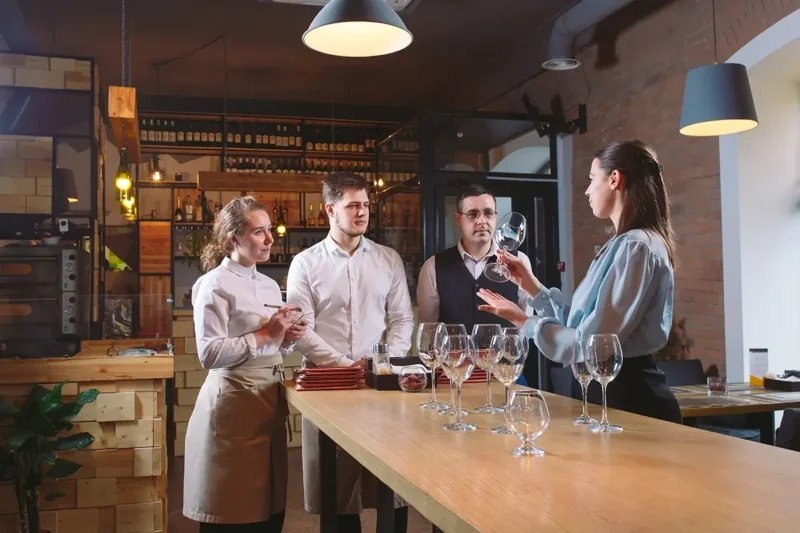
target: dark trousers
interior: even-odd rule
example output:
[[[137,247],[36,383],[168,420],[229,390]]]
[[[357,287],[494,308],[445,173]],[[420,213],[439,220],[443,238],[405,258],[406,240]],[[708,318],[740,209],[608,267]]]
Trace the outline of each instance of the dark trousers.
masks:
[[[246,524],[225,524],[199,523],[199,533],[281,533],[285,517],[285,512],[281,512],[283,513],[271,515],[269,520],[263,522]]]
[[[337,522],[339,533],[361,533],[361,528],[360,515],[356,514],[350,514],[348,515],[337,515]],[[396,533],[406,533],[408,525],[408,507],[401,507],[394,510],[394,525]]]
[[[682,420],[679,403],[667,385],[664,373],[658,370],[655,357],[651,355],[630,358],[625,358],[619,375],[607,386],[607,403],[608,407],[680,424]],[[602,391],[600,386],[597,382],[591,381],[588,391],[588,401],[595,404],[602,404]],[[573,397],[580,400],[581,388],[575,379],[573,385]]]

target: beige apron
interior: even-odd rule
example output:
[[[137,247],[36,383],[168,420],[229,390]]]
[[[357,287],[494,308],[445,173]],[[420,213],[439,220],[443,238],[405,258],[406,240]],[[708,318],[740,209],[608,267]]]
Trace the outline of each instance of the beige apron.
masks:
[[[288,473],[287,431],[288,409],[282,384],[283,371],[280,356],[257,358],[235,368],[210,371],[201,389],[187,428],[185,452],[184,501],[183,513],[188,518],[201,522],[229,524],[257,523],[285,510]]]

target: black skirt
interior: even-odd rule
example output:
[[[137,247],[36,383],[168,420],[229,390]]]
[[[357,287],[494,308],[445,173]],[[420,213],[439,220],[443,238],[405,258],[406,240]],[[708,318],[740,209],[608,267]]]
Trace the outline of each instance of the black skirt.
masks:
[[[607,387],[607,404],[609,408],[617,409],[649,417],[682,424],[682,419],[679,405],[675,396],[667,385],[665,374],[658,369],[656,359],[652,354],[638,357],[625,358],[620,373]],[[597,381],[591,381],[588,390],[588,401],[595,404],[602,405],[602,389]],[[573,397],[581,400],[581,389],[577,381],[573,380]]]

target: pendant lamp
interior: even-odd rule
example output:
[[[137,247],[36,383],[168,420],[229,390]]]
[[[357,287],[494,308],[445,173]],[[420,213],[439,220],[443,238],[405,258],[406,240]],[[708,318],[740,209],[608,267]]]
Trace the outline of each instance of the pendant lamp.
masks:
[[[749,130],[758,126],[758,121],[746,67],[737,63],[716,64],[697,67],[687,73],[685,84],[679,132],[688,136],[716,136],[737,133]],[[712,0],[712,10],[714,42],[714,57],[716,63],[716,33],[715,2]]]
[[[397,52],[409,46],[413,40],[413,36],[395,11],[383,0],[333,0],[322,8],[302,37],[303,43],[311,49],[330,55],[346,57],[370,57],[386,55]]]

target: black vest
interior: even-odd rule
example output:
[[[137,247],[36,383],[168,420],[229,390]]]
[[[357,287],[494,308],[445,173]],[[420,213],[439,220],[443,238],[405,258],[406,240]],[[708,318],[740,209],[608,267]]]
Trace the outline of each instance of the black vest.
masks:
[[[513,327],[511,323],[493,314],[478,310],[478,306],[486,303],[477,296],[478,288],[484,288],[493,291],[516,303],[518,299],[518,286],[512,282],[498,283],[489,280],[482,272],[478,280],[474,279],[472,275],[467,269],[456,245],[440,253],[435,256],[435,270],[437,287],[440,301],[438,321],[446,323],[465,324],[468,334],[471,334],[474,324],[488,323],[501,325],[505,327]],[[496,257],[491,257],[488,262],[495,262]]]

